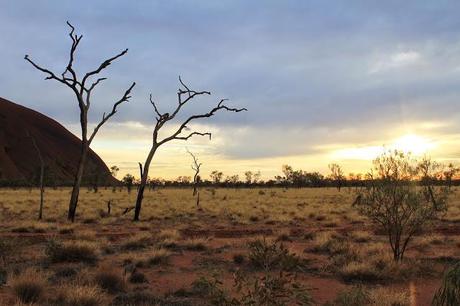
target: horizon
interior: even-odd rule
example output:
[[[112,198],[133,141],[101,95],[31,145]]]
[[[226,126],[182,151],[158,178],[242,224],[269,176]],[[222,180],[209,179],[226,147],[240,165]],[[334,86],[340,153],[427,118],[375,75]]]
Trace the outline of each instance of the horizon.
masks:
[[[43,80],[43,76],[24,61],[24,54],[28,54],[39,63],[59,72],[65,68],[70,42],[66,20],[70,21],[83,38],[77,54],[76,65],[80,73],[92,68],[102,60],[129,47],[128,54],[111,65],[104,74],[110,79],[95,92],[89,122],[95,123],[132,81],[138,82],[131,101],[121,106],[118,113],[101,130],[91,147],[109,166],[116,165],[120,168],[118,179],[128,172],[138,177],[138,162],[144,162],[150,143],[154,112],[147,98],[151,92],[163,112],[174,107],[179,74],[192,89],[212,91],[212,97],[194,101],[185,114],[200,112],[223,98],[229,98],[228,106],[249,108],[247,112],[238,115],[222,113],[211,119],[193,125],[193,129],[213,132],[212,139],[194,138],[186,142],[176,141],[161,148],[152,163],[150,176],[168,179],[192,175],[191,160],[185,148],[193,152],[203,164],[204,178],[213,170],[220,170],[226,175],[243,175],[244,171],[260,171],[264,180],[281,173],[281,165],[288,164],[294,168],[327,174],[329,163],[340,163],[345,174],[369,171],[373,159],[386,148],[410,151],[417,156],[428,155],[442,163],[459,163],[460,118],[457,97],[460,93],[460,57],[459,53],[460,25],[457,15],[460,3],[448,0],[441,3],[388,2],[371,5],[364,1],[345,3],[312,1],[271,2],[267,7],[241,1],[163,2],[139,1],[135,7],[120,1],[111,2],[111,6],[86,0],[83,12],[74,9],[80,5],[68,3],[17,3],[0,1],[0,34],[5,42],[0,47],[0,63],[9,74],[0,75],[0,96],[40,112],[58,121],[80,138],[76,100],[67,89],[55,82]]]

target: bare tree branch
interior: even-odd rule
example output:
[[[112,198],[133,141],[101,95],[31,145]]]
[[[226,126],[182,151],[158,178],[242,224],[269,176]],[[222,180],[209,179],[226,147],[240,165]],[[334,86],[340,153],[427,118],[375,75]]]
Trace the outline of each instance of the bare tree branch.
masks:
[[[91,143],[101,126],[110,118],[117,112],[117,108],[121,103],[126,102],[131,98],[130,94],[132,89],[133,89],[136,84],[134,81],[131,86],[127,89],[122,98],[121,98],[114,104],[112,109],[110,113],[106,115],[106,113],[104,113],[101,121],[97,124],[92,133],[89,139],[89,144],[92,144]]]
[[[102,125],[106,123],[117,111],[118,106],[122,103],[127,101],[131,98],[130,94],[136,83],[134,83],[127,89],[122,97],[114,103],[112,109],[108,114],[104,113],[101,120],[94,129],[88,139],[88,113],[91,102],[91,96],[92,92],[100,83],[107,79],[103,77],[93,81],[88,88],[85,83],[93,76],[98,74],[107,67],[114,61],[127,53],[127,49],[101,63],[97,69],[86,73],[80,82],[78,75],[73,66],[76,51],[83,36],[75,34],[75,28],[70,22],[66,22],[70,29],[68,36],[71,38],[72,44],[70,48],[69,57],[64,71],[60,77],[50,70],[42,67],[36,63],[27,55],[23,58],[30,63],[33,67],[47,75],[45,79],[48,80],[53,79],[69,87],[75,93],[80,111],[80,122],[81,130],[82,148],[71,196],[68,215],[69,220],[74,221],[76,209],[78,201],[79,191],[89,148],[90,145]]]

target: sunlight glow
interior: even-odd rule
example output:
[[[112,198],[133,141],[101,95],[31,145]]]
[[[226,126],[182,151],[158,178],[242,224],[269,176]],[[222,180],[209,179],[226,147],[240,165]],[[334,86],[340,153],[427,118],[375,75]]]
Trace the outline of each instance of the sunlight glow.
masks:
[[[435,144],[428,139],[414,134],[407,134],[392,141],[390,145],[378,146],[370,146],[354,148],[350,148],[340,149],[333,152],[332,153],[333,158],[345,160],[372,160],[387,150],[398,150],[418,156],[422,155],[435,148]]]

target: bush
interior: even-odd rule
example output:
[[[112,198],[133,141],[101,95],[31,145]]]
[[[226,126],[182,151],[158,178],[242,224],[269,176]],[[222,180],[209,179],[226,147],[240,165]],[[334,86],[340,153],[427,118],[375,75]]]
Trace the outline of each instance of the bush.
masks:
[[[339,274],[343,279],[345,281],[371,282],[373,282],[381,280],[381,276],[379,272],[371,263],[365,262],[351,262],[340,269]]]
[[[137,291],[135,292],[123,293],[116,296],[111,305],[114,306],[121,306],[132,305],[141,306],[156,305],[160,305],[161,299],[158,298],[151,293],[147,291]]]
[[[441,306],[460,305],[460,261],[450,269],[445,275],[441,286],[436,293],[433,299],[432,306]]]
[[[143,283],[148,283],[148,281],[146,277],[143,273],[135,271],[135,272],[132,273],[129,278],[129,282],[136,284]]]
[[[375,173],[375,178],[372,174],[365,180],[366,186],[360,189],[353,206],[357,207],[359,212],[379,226],[379,230],[386,233],[393,253],[393,260],[398,261],[403,260],[405,252],[414,235],[430,226],[433,220],[447,211],[448,197],[451,191],[449,186],[439,186],[434,183],[447,172],[442,166],[426,158],[419,162],[415,160],[408,154],[396,150],[384,153],[373,161],[374,169],[369,173]]]
[[[349,244],[347,240],[343,237],[336,235],[338,234],[332,234],[327,232],[323,232],[318,234],[314,238],[314,246],[312,250],[314,252],[321,253],[325,253],[333,255],[337,254],[341,254],[345,253],[349,251]]]
[[[168,264],[171,253],[167,250],[163,249],[158,249],[154,251],[154,252],[148,259],[147,263],[150,265],[157,265]]]
[[[358,306],[366,306],[370,304],[371,300],[368,291],[361,286],[356,286],[348,290],[340,292],[337,296],[333,304],[331,305],[338,306],[351,306],[349,305]]]
[[[243,263],[244,263],[245,259],[245,256],[241,254],[236,254],[234,255],[233,256],[233,262],[239,265]]]
[[[259,239],[249,242],[249,252],[248,257],[252,266],[257,269],[262,269],[267,271],[275,269],[279,269],[287,271],[302,270],[306,266],[305,261],[296,255],[289,252],[289,250],[276,241],[271,243],[267,242],[265,239]]]
[[[46,289],[47,283],[46,279],[40,271],[32,269],[27,269],[22,273],[13,277],[12,278],[10,284],[13,291],[17,297],[20,301],[27,304],[31,303],[35,303],[39,301],[43,296]]]
[[[50,261],[54,263],[65,262],[82,262],[86,263],[93,264],[98,260],[96,253],[96,248],[91,244],[80,242],[63,243],[55,240],[49,240],[47,244],[45,249],[45,253],[48,257]]]
[[[355,286],[349,290],[340,292],[334,302],[326,304],[328,306],[350,306],[348,305],[359,306],[375,305],[384,306],[405,306],[410,304],[410,301],[408,293],[403,291],[397,291],[393,289],[383,288],[378,288],[371,290],[369,290],[361,286]]]
[[[74,285],[70,286],[61,287],[56,296],[52,298],[51,305],[68,306],[93,306],[106,305],[107,299],[103,292],[96,286],[91,286]]]
[[[130,238],[121,245],[121,249],[127,251],[131,251],[142,250],[148,247],[153,243],[150,235],[139,235]]]
[[[313,301],[308,289],[296,281],[294,275],[281,272],[274,274],[266,273],[254,280],[250,280],[244,275],[240,274],[236,276],[236,281],[235,286],[242,295],[239,301],[237,301],[236,305],[268,305],[272,306],[295,305],[313,305]]]
[[[103,289],[110,293],[114,293],[123,292],[126,286],[125,281],[122,275],[121,271],[106,267],[108,268],[103,268],[96,272],[94,279],[96,283]]]
[[[207,240],[205,239],[190,239],[185,241],[184,240],[183,247],[185,250],[194,251],[204,251],[208,249],[207,245],[206,247]]]

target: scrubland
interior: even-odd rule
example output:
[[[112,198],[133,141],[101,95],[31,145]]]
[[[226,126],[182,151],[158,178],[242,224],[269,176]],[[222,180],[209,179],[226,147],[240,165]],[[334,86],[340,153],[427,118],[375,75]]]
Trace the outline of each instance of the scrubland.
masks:
[[[134,206],[136,191],[130,194],[124,189],[101,188],[98,193],[82,190],[75,224],[67,222],[66,217],[70,188],[47,189],[45,196],[44,219],[36,222],[39,197],[38,190],[18,189],[0,189],[0,302],[5,305],[305,305],[429,305],[446,269],[460,257],[460,189],[451,195],[448,212],[436,221],[433,227],[417,234],[402,263],[393,262],[386,235],[353,209],[354,190],[345,188],[340,192],[333,188],[269,189],[201,189],[201,207],[197,208],[190,189],[157,189],[146,192],[140,222],[132,223],[132,211],[123,215],[125,209]],[[111,212],[106,211],[108,200],[111,204]]]

